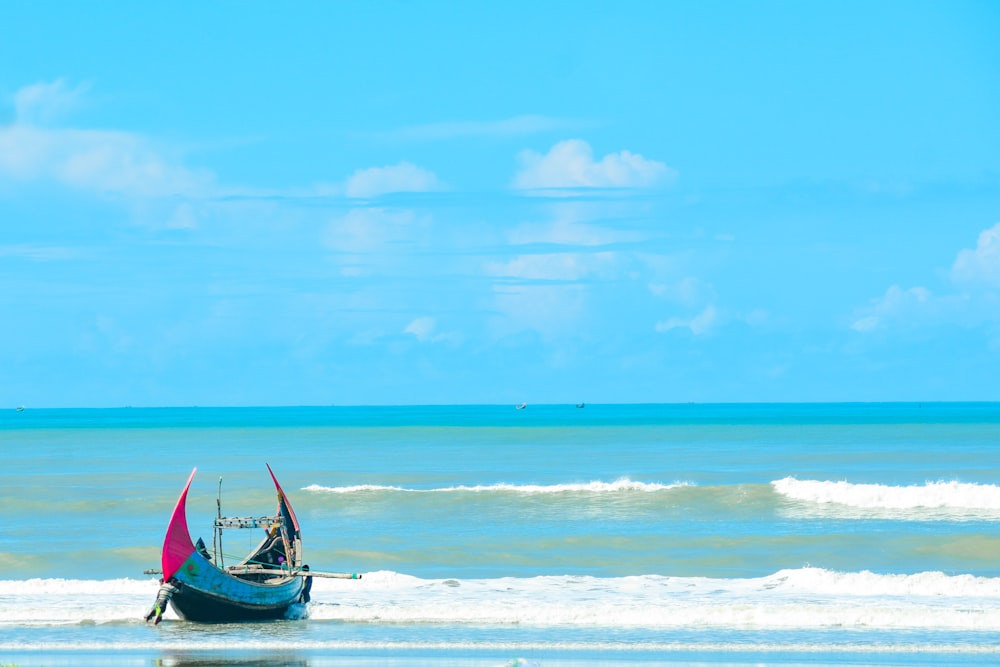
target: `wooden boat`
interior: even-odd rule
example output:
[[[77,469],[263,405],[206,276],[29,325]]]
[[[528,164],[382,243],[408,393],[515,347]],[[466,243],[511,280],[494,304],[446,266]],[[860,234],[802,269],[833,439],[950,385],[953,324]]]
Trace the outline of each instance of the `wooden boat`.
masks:
[[[178,500],[167,529],[162,551],[162,582],[155,604],[145,618],[159,624],[168,603],[182,619],[206,622],[227,622],[284,618],[292,604],[308,602],[312,574],[302,562],[301,532],[295,514],[271,468],[267,466],[277,493],[277,508],[275,516],[230,518],[221,516],[221,500],[214,526],[215,555],[210,555],[201,539],[195,544],[190,537],[186,517],[186,498],[197,469],[193,470]],[[221,549],[222,530],[229,528],[264,528],[265,536],[261,543],[239,563],[225,567]]]

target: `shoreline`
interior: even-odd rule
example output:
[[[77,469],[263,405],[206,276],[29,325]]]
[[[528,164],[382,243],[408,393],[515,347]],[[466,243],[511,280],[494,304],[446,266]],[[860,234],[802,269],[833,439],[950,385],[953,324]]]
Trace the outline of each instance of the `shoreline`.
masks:
[[[836,645],[812,646],[746,644],[721,646],[676,645],[672,647],[631,646],[593,648],[549,646],[514,642],[507,646],[446,648],[442,647],[338,646],[259,650],[222,648],[207,649],[133,648],[114,650],[110,648],[79,648],[3,651],[3,667],[139,667],[290,667],[345,667],[349,665],[392,665],[398,667],[417,667],[447,665],[458,667],[563,667],[583,664],[607,667],[666,664],[683,665],[690,667],[717,667],[721,665],[807,665],[817,667],[852,664],[910,666],[930,664],[981,665],[985,656],[1000,653],[994,636],[977,646],[947,647],[920,645]]]

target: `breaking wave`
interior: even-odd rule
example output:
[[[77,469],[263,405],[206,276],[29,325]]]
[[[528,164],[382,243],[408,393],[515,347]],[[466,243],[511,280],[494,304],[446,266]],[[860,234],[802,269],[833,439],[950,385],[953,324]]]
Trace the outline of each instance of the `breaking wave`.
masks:
[[[884,509],[947,509],[1000,511],[1000,486],[989,484],[965,483],[954,481],[928,482],[922,485],[894,486],[878,484],[861,484],[839,481],[799,480],[791,476],[771,483],[776,492],[790,499],[815,503],[844,505],[861,508]]]
[[[347,494],[373,492],[436,493],[511,493],[528,495],[581,493],[592,494],[634,492],[657,492],[694,485],[687,482],[676,482],[669,484],[634,481],[627,478],[622,478],[613,482],[593,481],[585,483],[568,483],[545,485],[532,485],[500,483],[485,485],[463,485],[424,489],[385,485],[359,485],[334,487],[315,484],[303,487],[304,491],[318,493]]]
[[[480,624],[490,626],[662,629],[707,628],[730,629],[772,629],[877,628],[893,630],[931,629],[1000,631],[1000,578],[927,572],[912,574],[880,574],[867,571],[841,572],[809,567],[779,571],[764,577],[734,579],[648,575],[604,578],[574,575],[480,579],[426,579],[391,571],[366,572],[361,580],[314,579],[313,598],[306,612],[313,621],[404,624]],[[97,623],[138,623],[152,602],[158,586],[155,580],[115,580],[103,581],[40,579],[0,582],[0,626],[43,626]],[[171,610],[164,618],[176,620]]]

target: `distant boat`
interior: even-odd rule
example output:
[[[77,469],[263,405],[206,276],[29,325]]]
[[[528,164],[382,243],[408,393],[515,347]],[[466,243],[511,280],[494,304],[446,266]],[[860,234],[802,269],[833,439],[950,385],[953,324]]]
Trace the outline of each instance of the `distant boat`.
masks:
[[[18,412],[22,412],[25,411],[25,406],[21,405],[21,406],[16,407],[16,411]]]
[[[585,408],[585,403],[581,402],[581,403],[576,404],[576,408]]]
[[[515,407],[518,410],[522,410],[526,408],[528,404],[524,403],[523,403]]]
[[[300,528],[293,510],[271,469],[267,466],[277,493],[277,508],[275,516],[253,517],[221,517],[221,508],[214,524],[216,554],[211,556],[201,538],[196,544],[191,539],[186,520],[186,498],[197,469],[193,470],[177,502],[168,526],[162,550],[162,570],[148,573],[162,573],[163,579],[155,602],[145,619],[159,624],[168,603],[183,620],[207,622],[228,622],[284,618],[291,604],[308,602],[312,576],[339,578],[360,578],[360,575],[312,572],[302,562],[302,549]],[[227,528],[259,528],[265,529],[265,536],[260,544],[237,564],[225,567],[221,551],[222,529]]]

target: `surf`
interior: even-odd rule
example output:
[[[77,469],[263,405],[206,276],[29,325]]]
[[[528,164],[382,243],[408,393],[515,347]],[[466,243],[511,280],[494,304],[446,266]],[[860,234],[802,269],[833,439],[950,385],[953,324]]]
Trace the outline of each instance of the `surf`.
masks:
[[[594,494],[636,492],[650,493],[692,486],[691,482],[680,482],[666,483],[637,481],[624,477],[611,482],[595,480],[584,483],[530,484],[497,483],[473,485],[460,485],[426,488],[412,488],[390,485],[376,485],[372,484],[341,486],[327,486],[319,484],[312,484],[302,488],[306,492],[324,494],[352,494],[374,492],[405,493],[475,493],[480,494],[503,493],[534,495],[580,493],[587,494]]]
[[[807,567],[777,571],[765,577],[726,578],[647,575],[608,577],[581,575],[483,578],[424,578],[390,570],[365,573],[360,581],[316,580],[312,600],[303,611],[310,620],[369,624],[462,625],[643,629],[743,628],[756,630],[836,628],[906,630],[918,629],[1000,631],[1000,578],[930,572],[902,575],[867,571],[845,572]],[[0,580],[0,626],[138,623],[159,583],[153,579],[76,580],[66,579]],[[167,613],[164,621],[178,620],[174,613]]]
[[[873,516],[925,519],[971,520],[1000,518],[1000,486],[992,484],[968,483],[956,481],[935,481],[914,485],[891,485],[871,483],[852,483],[845,480],[832,481],[822,480],[800,480],[791,476],[770,483],[776,493],[787,500],[838,510],[850,509],[868,511]]]

